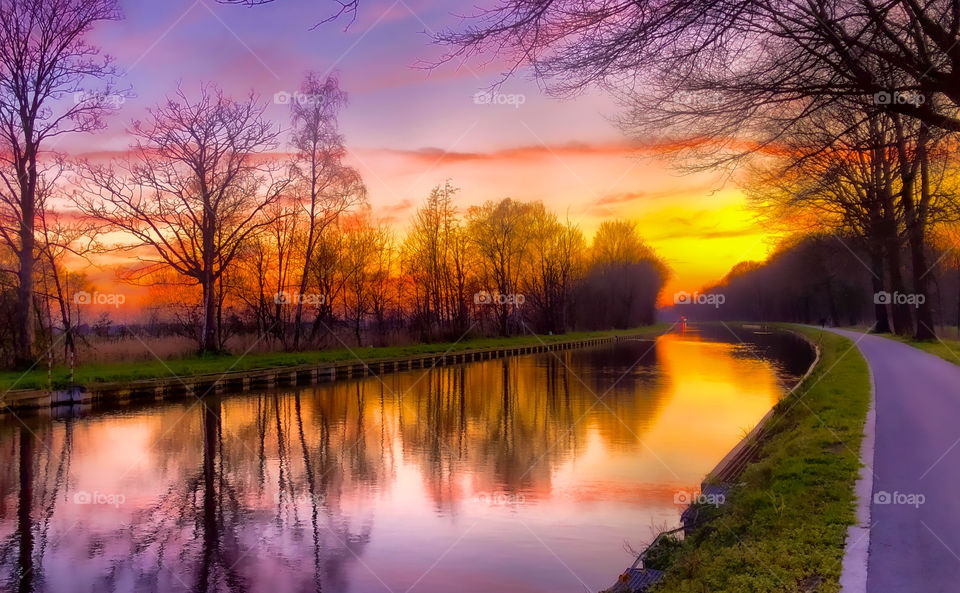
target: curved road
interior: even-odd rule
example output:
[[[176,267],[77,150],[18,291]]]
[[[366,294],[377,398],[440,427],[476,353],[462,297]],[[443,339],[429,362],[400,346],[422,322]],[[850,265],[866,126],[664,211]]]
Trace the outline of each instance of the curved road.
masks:
[[[889,339],[843,330],[830,330],[854,340],[867,361],[874,379],[876,415],[870,536],[866,586],[867,593],[954,593],[960,590],[960,367],[928,353]]]

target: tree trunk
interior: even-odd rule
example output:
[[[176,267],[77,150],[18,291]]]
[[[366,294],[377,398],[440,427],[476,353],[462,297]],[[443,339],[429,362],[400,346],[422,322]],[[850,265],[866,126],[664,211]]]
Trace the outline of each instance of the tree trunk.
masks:
[[[892,295],[906,295],[901,270],[901,240],[894,201],[891,186],[885,188],[884,194],[887,199],[884,204],[884,225]],[[901,120],[894,117],[894,126],[896,134],[896,147],[898,158],[898,175],[902,184],[897,194],[900,208],[903,213],[904,222],[908,235],[912,227],[911,218],[914,209],[913,204],[914,183],[916,172],[907,148],[907,143]],[[898,305],[895,301],[892,306],[893,313],[894,331],[899,335],[908,336],[914,333],[909,305],[901,301]]]
[[[927,210],[931,197],[929,173],[929,164],[925,136],[921,136],[918,148],[920,163],[920,199],[912,218],[912,223],[909,229],[909,241],[911,252],[911,263],[916,303],[917,328],[914,337],[918,340],[931,340],[937,338],[935,334],[931,299],[929,297],[929,289],[930,269],[928,265],[925,250],[925,231],[927,223]]]
[[[33,240],[21,239],[22,252],[18,277],[19,284],[17,292],[16,319],[16,351],[14,364],[18,368],[26,368],[33,364],[32,346],[34,339],[33,312],[32,307],[33,257],[32,258]]]
[[[913,270],[913,283],[917,302],[916,309],[917,325],[914,338],[918,340],[931,340],[937,338],[934,329],[932,304],[928,296],[929,279],[927,259],[925,252],[925,243],[921,231],[918,238],[911,237],[911,263]]]
[[[223,310],[223,303],[225,298],[225,294],[223,284],[223,277],[222,274],[217,284],[216,311],[216,330],[217,348],[219,352],[224,350],[223,320],[222,316]]]
[[[828,311],[832,325],[836,326],[840,325],[840,319],[833,289],[832,278],[831,276],[827,276],[825,283],[826,292],[828,304]]]
[[[67,301],[67,295],[64,286],[60,281],[59,272],[54,258],[50,257],[50,265],[56,291],[56,298],[60,310],[63,327],[65,342],[65,360],[71,357],[75,360],[76,356],[76,348],[73,336],[73,326]]]
[[[872,285],[875,295],[884,291],[883,275],[883,259],[881,253],[876,250],[871,250],[870,257],[872,276]],[[876,319],[876,323],[873,331],[877,333],[891,333],[891,328],[886,304],[874,302],[874,311]]]
[[[958,290],[957,303],[957,327],[958,337],[960,337],[960,265],[959,263],[956,269],[957,273]]]
[[[16,316],[16,324],[15,367],[26,368],[34,363],[32,350],[34,339],[33,308],[34,251],[35,247],[35,184],[33,180],[35,176],[35,166],[31,165],[32,171],[23,173],[20,185],[21,195],[21,220],[19,232],[20,243]]]
[[[905,294],[905,290],[901,266],[900,242],[895,227],[885,233],[885,253],[888,269],[889,285],[891,292],[891,296],[895,294]],[[913,332],[911,314],[905,303],[895,303],[891,303],[893,330],[897,335],[909,335]]]
[[[303,309],[303,295],[307,289],[310,263],[313,253],[315,241],[315,219],[316,195],[315,188],[312,192],[311,207],[309,221],[310,226],[305,249],[303,270],[302,268],[299,289],[299,293],[296,305],[294,320],[294,333],[292,347],[293,350],[299,350],[300,346],[302,317]]]
[[[201,350],[204,352],[213,352],[217,350],[216,319],[216,296],[214,282],[212,274],[205,273],[203,283],[203,324],[201,340]]]
[[[307,271],[306,266],[305,267],[300,285],[300,288],[296,305],[294,319],[294,332],[292,346],[292,350],[299,350],[300,346],[301,331],[303,304],[303,296],[307,283]]]

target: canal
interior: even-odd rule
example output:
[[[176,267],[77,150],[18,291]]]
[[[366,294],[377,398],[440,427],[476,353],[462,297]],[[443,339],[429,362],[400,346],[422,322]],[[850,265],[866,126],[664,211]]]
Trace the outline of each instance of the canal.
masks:
[[[673,526],[702,478],[776,402],[813,360],[807,344],[791,334],[713,328],[707,333],[668,334],[654,341],[628,341],[586,349],[542,353],[298,388],[116,409],[101,408],[50,416],[0,416],[0,590],[40,593],[246,591],[259,593],[330,592],[578,592],[604,589],[633,559],[629,547],[640,549],[659,531]]]

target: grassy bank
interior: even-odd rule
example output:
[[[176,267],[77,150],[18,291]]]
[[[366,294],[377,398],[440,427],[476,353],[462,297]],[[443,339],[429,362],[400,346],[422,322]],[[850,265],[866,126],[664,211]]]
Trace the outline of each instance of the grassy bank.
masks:
[[[905,336],[899,336],[893,333],[879,333],[874,335],[902,342],[942,358],[952,363],[960,365],[960,339],[951,336],[958,336],[958,328],[951,326],[936,326],[937,339],[919,341]],[[868,327],[852,326],[843,328],[863,332],[870,331]]]
[[[636,329],[589,332],[574,332],[556,335],[527,335],[502,338],[472,338],[453,343],[435,343],[390,347],[368,348],[356,347],[304,352],[253,353],[245,355],[195,356],[195,357],[134,363],[81,365],[75,370],[75,382],[84,385],[97,383],[195,375],[334,362],[361,359],[365,360],[447,352],[459,352],[477,349],[526,345],[629,334],[658,335],[670,328],[666,323]],[[0,372],[0,392],[16,389],[38,389],[47,387],[48,383],[46,366],[40,364],[28,372]],[[53,386],[65,386],[69,377],[68,368],[56,367],[53,371]]]
[[[905,343],[922,350],[940,357],[952,363],[960,365],[960,340],[939,338],[941,339],[930,341],[919,341],[906,338],[899,338],[893,335],[884,337],[890,337],[894,339],[899,339]]]
[[[838,592],[847,527],[855,522],[855,500],[853,490],[860,469],[859,452],[869,399],[869,377],[867,365],[850,340],[820,330],[791,327],[821,344],[821,362],[800,388],[779,403],[761,447],[759,460],[748,467],[742,477],[743,486],[732,490],[718,517],[671,551],[663,563],[667,569],[667,578],[655,589],[656,593],[673,592]]]

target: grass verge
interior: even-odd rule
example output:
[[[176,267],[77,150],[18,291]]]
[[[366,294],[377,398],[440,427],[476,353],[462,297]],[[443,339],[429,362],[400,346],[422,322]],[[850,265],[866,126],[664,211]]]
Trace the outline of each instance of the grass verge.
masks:
[[[637,329],[585,332],[550,335],[528,335],[509,337],[473,338],[454,343],[434,343],[392,347],[366,348],[362,347],[303,352],[256,353],[244,356],[238,355],[199,356],[187,358],[118,364],[79,365],[75,372],[75,382],[82,385],[107,382],[140,380],[173,376],[187,376],[280,367],[337,362],[359,358],[366,360],[445,352],[458,352],[479,349],[546,343],[629,334],[656,336],[669,329],[669,324],[657,324]],[[16,389],[41,389],[48,386],[47,369],[43,364],[27,372],[0,372],[0,392]],[[61,387],[67,384],[70,372],[65,367],[55,367],[52,375],[54,387]]]
[[[806,335],[821,345],[821,361],[802,386],[779,402],[759,451],[759,459],[744,471],[741,486],[732,490],[718,517],[689,537],[660,562],[668,570],[665,580],[653,590],[657,593],[782,592],[833,593],[838,591],[847,527],[855,522],[855,498],[853,490],[860,469],[859,452],[870,395],[869,369],[856,347],[848,339],[816,329],[783,326]]]
[[[949,362],[960,365],[960,340],[939,338],[931,341],[920,341],[889,334],[883,334],[883,336],[901,341],[914,347],[935,355],[940,357]]]

